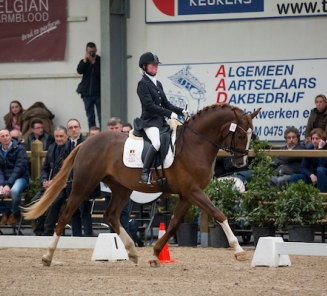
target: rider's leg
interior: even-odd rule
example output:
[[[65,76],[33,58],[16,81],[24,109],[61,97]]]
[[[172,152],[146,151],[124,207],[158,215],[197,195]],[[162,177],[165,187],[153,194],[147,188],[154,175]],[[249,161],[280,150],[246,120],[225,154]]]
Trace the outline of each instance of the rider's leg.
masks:
[[[153,164],[155,156],[160,147],[160,136],[159,129],[156,127],[151,127],[149,128],[144,128],[145,132],[150,140],[152,144],[152,145],[147,152],[146,156],[145,157],[144,164],[141,176],[139,182],[142,183],[148,183],[151,165]]]

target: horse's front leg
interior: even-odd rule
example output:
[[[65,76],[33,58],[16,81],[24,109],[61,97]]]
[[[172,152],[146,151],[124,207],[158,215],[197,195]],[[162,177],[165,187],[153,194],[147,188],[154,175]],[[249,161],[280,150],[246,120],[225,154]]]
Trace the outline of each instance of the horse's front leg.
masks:
[[[184,216],[188,210],[191,206],[191,203],[181,198],[180,198],[177,203],[175,207],[174,212],[168,227],[167,231],[157,242],[154,246],[153,249],[153,256],[150,261],[151,268],[152,267],[158,267],[160,264],[159,259],[159,255],[166,243],[168,243],[169,239],[176,233],[181,223]]]
[[[210,200],[200,188],[196,188],[196,189],[191,191],[189,197],[189,201],[193,204],[197,206],[203,211],[207,213],[215,219],[221,226],[225,233],[228,240],[229,244],[234,250],[234,254],[237,260],[246,260],[246,254],[242,247],[239,244],[238,240],[232,231],[228,223],[226,216],[219,209],[214,206]]]

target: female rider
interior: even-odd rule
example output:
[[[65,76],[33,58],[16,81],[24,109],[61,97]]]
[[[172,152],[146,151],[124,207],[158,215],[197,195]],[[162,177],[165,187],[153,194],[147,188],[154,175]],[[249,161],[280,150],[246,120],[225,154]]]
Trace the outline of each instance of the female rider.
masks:
[[[145,156],[143,168],[139,183],[147,183],[150,187],[152,185],[149,179],[150,169],[156,154],[159,150],[160,146],[160,132],[164,125],[164,116],[173,119],[177,119],[177,114],[185,116],[188,116],[188,111],[175,106],[169,102],[163,90],[162,84],[155,78],[158,71],[159,60],[156,54],[149,52],[147,52],[140,56],[139,66],[142,70],[143,76],[138,84],[137,91],[139,97],[142,105],[142,112],[139,123],[139,128],[143,128],[152,145]]]

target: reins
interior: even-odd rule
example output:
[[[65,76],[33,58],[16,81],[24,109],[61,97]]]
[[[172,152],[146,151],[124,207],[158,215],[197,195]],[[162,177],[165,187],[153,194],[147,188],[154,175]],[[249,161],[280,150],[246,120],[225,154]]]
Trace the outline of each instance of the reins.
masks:
[[[184,134],[185,128],[186,127],[192,131],[195,134],[213,145],[219,149],[217,150],[221,149],[226,152],[231,153],[236,152],[243,153],[243,155],[247,155],[248,154],[248,150],[239,149],[234,147],[234,148],[231,147],[235,135],[234,131],[233,133],[230,147],[224,147],[212,141],[195,130],[187,125],[186,123],[176,119],[176,120],[182,124],[182,129],[180,133],[176,139],[175,142],[176,143],[181,135],[185,135]],[[184,140],[183,142],[184,137],[182,136],[181,141],[181,149],[179,153],[175,156],[175,158],[182,152],[184,144]],[[247,135],[247,132],[241,127],[237,125],[236,124],[236,128],[238,128],[245,132]],[[226,139],[231,132],[230,129],[227,134],[223,139],[223,141]]]

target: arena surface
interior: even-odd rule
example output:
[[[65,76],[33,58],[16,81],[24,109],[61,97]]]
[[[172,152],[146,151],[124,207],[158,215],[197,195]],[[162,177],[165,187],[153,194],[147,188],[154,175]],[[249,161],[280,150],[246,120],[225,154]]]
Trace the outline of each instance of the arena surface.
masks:
[[[171,258],[179,262],[157,268],[150,268],[146,261],[151,257],[152,247],[138,248],[140,257],[138,265],[125,261],[114,262],[102,261],[91,262],[93,250],[61,249],[57,250],[51,267],[44,267],[41,262],[41,256],[45,253],[45,249],[1,248],[0,253],[1,279],[0,284],[1,295],[180,295],[307,295],[327,295],[326,279],[327,275],[327,257],[291,256],[292,266],[275,268],[263,267],[250,268],[250,264],[255,249],[247,249],[248,260],[241,262],[235,260],[231,249],[169,247]]]

